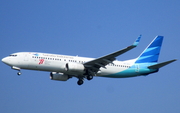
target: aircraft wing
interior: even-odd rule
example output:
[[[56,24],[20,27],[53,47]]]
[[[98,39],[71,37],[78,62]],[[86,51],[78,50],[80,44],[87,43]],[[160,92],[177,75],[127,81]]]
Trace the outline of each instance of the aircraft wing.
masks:
[[[100,67],[106,68],[105,66],[110,63],[112,63],[115,59],[116,61],[116,57],[134,48],[137,46],[141,38],[141,35],[140,35],[133,44],[123,49],[107,55],[96,59],[90,61],[85,63],[84,64],[85,67],[92,70],[94,72],[98,72]]]

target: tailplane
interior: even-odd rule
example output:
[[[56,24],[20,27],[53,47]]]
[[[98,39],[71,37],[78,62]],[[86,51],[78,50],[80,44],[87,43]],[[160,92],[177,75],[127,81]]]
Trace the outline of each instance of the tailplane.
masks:
[[[178,59],[173,59],[175,60],[172,60],[160,63],[153,65],[152,65],[147,68],[152,69],[158,69],[171,63],[177,60]]]
[[[158,60],[162,44],[163,40],[163,36],[156,36],[154,39],[147,47],[140,55],[137,59],[135,63],[156,63]]]

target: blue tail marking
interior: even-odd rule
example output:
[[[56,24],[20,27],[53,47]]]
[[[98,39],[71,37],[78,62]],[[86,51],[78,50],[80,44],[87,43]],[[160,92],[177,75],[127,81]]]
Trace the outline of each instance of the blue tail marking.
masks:
[[[152,62],[156,63],[158,60],[160,52],[161,46],[162,46],[163,36],[159,36],[155,37],[155,38],[148,46],[141,54],[137,59],[135,63],[148,63]]]
[[[133,46],[137,46],[139,43],[142,35],[140,35],[133,44]]]

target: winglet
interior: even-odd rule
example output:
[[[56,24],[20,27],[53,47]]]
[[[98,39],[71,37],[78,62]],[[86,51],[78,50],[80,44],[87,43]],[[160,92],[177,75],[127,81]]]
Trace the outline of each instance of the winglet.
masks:
[[[136,46],[138,45],[142,35],[140,35],[133,44],[133,46],[137,47]]]

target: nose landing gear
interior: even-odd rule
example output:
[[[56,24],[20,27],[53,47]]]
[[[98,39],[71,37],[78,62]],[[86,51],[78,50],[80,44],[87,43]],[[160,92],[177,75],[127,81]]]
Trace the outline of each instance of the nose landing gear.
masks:
[[[18,67],[12,66],[11,68],[15,70],[18,70],[20,72],[17,72],[17,75],[21,75],[20,68]]]
[[[16,75],[19,75],[20,77],[21,73],[20,71],[16,73],[18,74]]]

